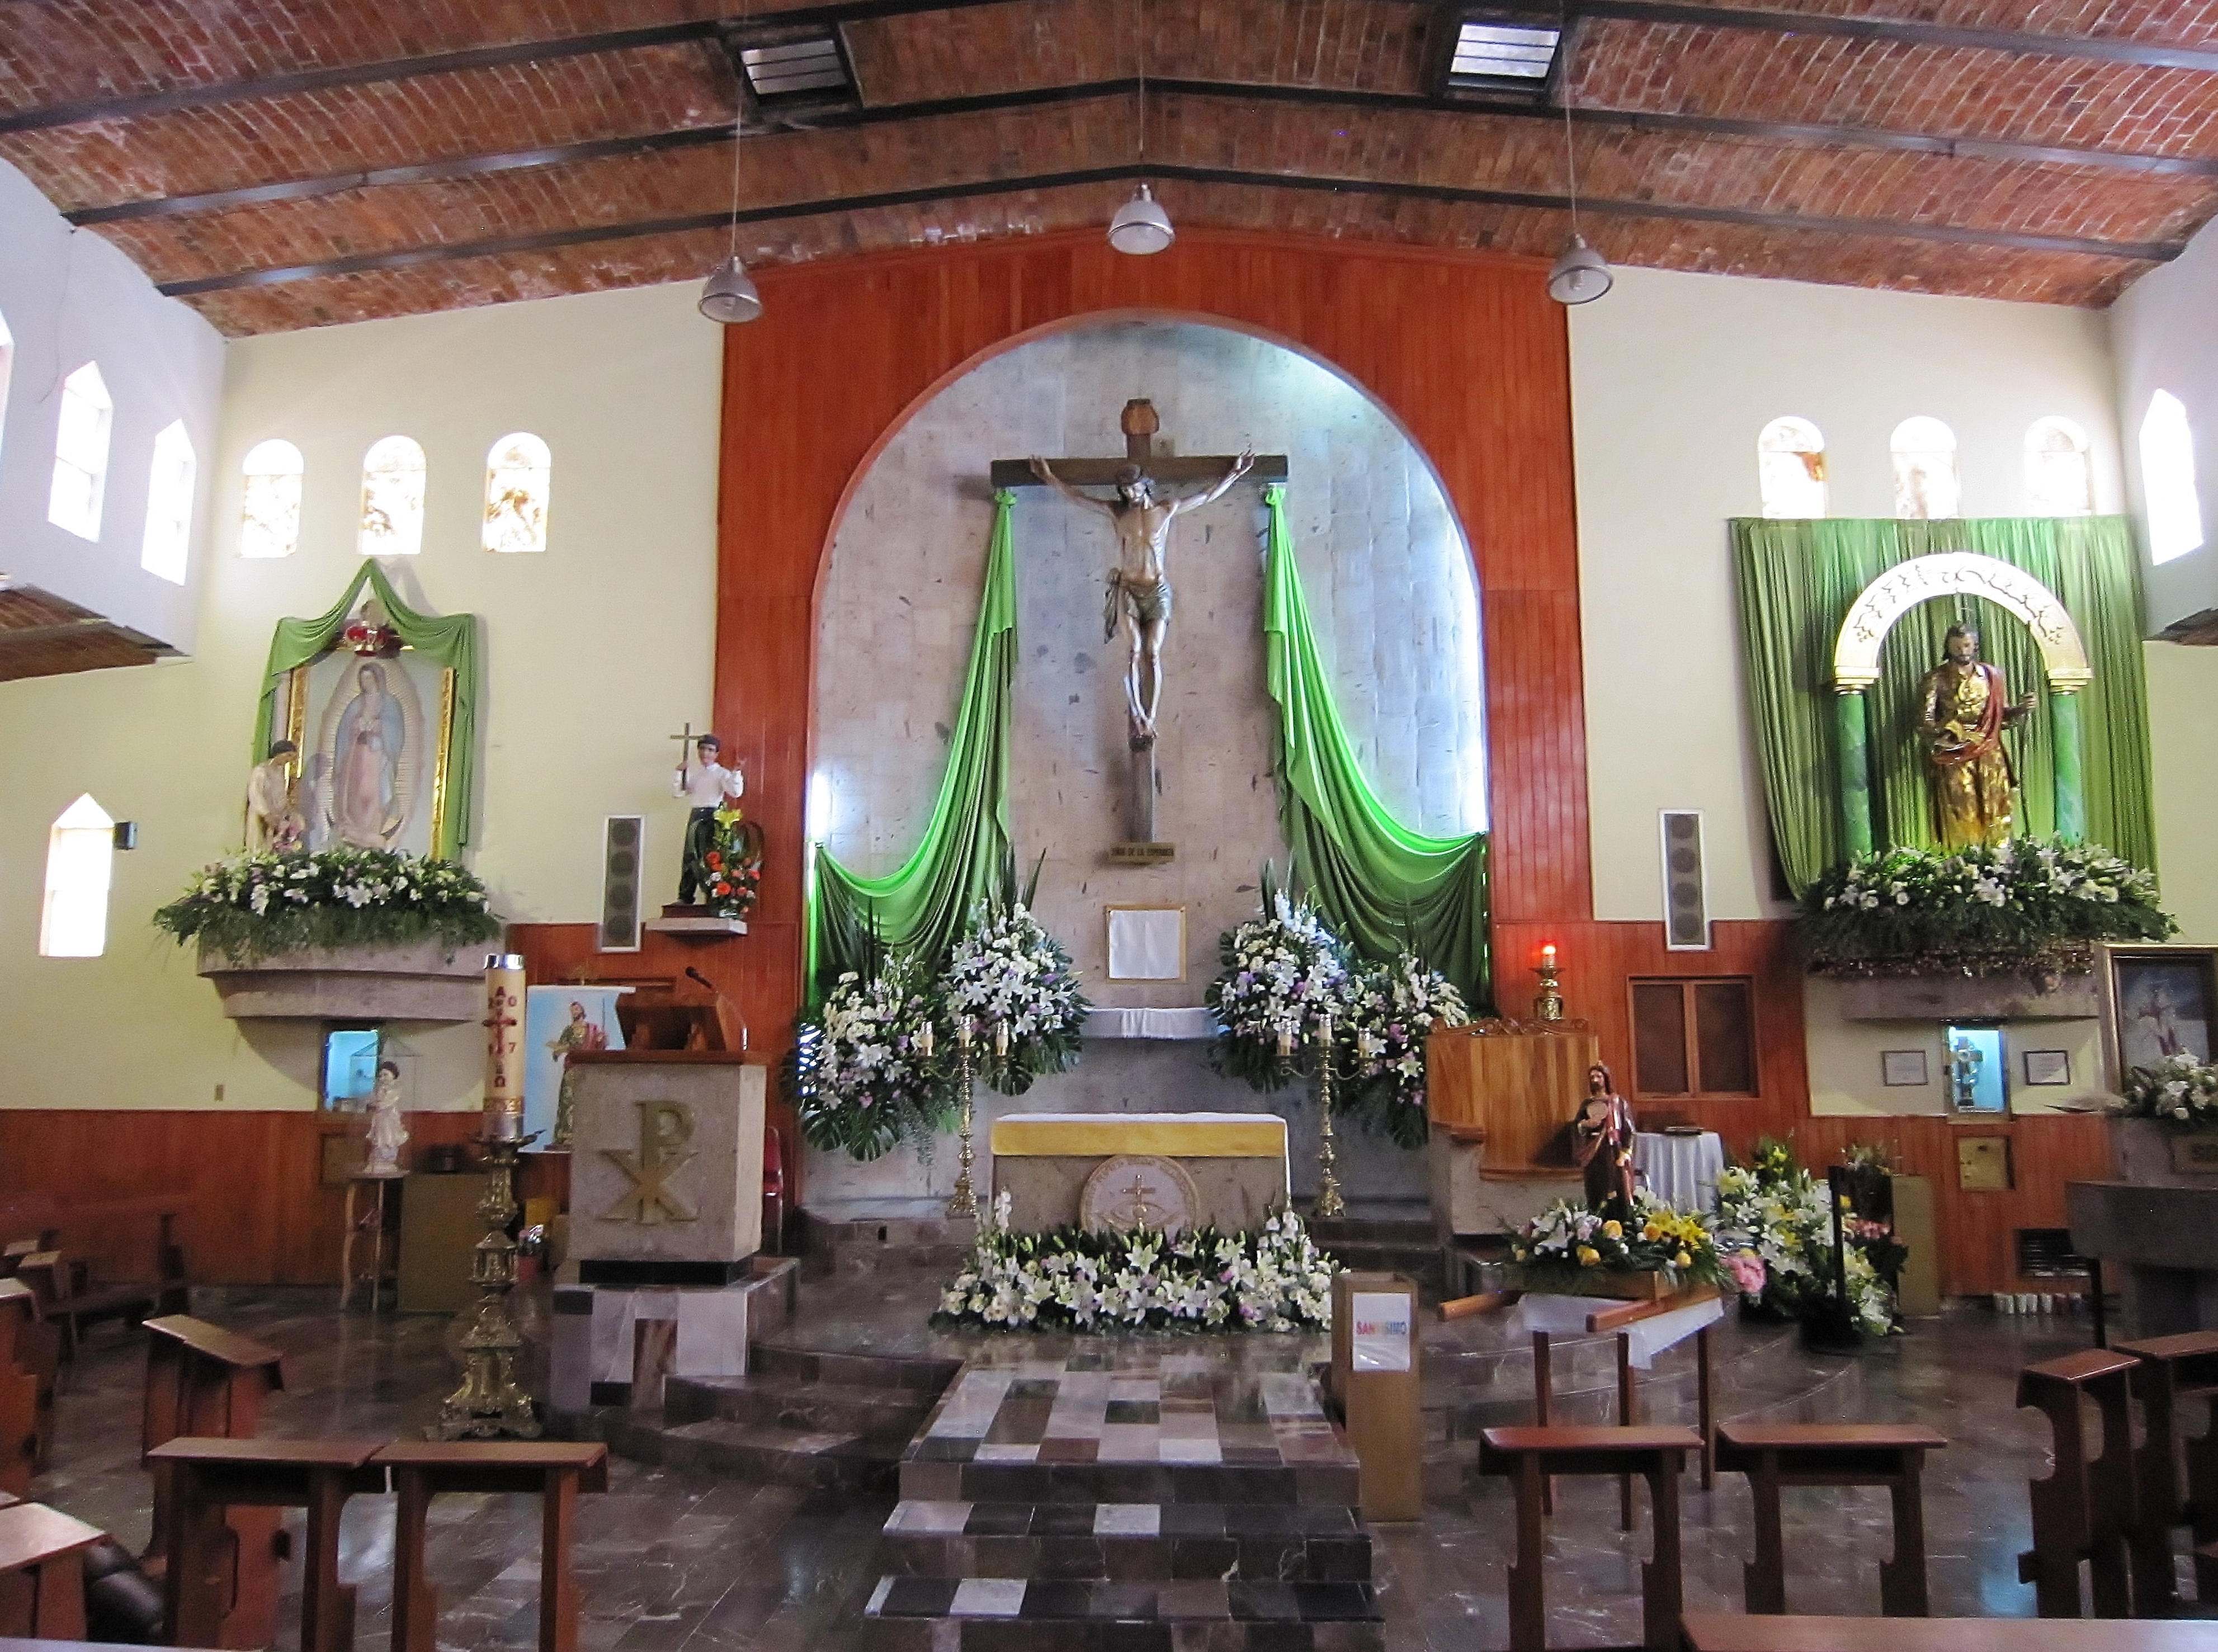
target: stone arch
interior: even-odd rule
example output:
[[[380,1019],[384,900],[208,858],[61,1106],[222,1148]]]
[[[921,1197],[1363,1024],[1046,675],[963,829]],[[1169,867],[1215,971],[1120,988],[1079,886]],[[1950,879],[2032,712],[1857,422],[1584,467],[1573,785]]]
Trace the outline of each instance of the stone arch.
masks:
[[[1900,563],[1870,582],[1851,603],[1837,637],[1833,659],[1833,684],[1842,693],[1861,690],[1878,681],[1880,648],[1888,632],[1905,613],[1925,602],[1949,597],[1976,596],[1997,603],[2024,622],[2035,640],[2051,692],[2067,695],[2085,685],[2093,677],[2078,628],[2060,598],[2030,574],[1999,559],[1960,551],[1932,554]]]

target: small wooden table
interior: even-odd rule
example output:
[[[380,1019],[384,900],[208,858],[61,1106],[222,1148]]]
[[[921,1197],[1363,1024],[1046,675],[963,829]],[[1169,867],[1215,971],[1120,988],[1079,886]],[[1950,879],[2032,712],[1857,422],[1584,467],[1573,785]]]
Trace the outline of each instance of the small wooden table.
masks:
[[[1518,1557],[1509,1570],[1511,1652],[1546,1652],[1544,1488],[1553,1475],[1641,1475],[1649,1483],[1654,1536],[1651,1558],[1643,1565],[1644,1644],[1649,1652],[1675,1652],[1682,1598],[1682,1568],[1678,1478],[1686,1451],[1700,1451],[1702,1439],[1694,1431],[1681,1427],[1503,1427],[1482,1431],[1479,1472],[1511,1478],[1516,1486]]]
[[[2140,1361],[2111,1351],[2091,1350],[2028,1366],[2020,1374],[2017,1404],[2041,1410],[2052,1426],[2054,1470],[2047,1479],[2029,1482],[2034,1547],[2019,1556],[2019,1581],[2035,1584],[2038,1613],[2046,1619],[2081,1616],[2079,1564],[2089,1562],[2094,1617],[2121,1619],[2131,1614],[2126,1538],[2136,1521],[2136,1493],[2129,1389],[2130,1375]],[[2091,1461],[2086,1455],[2083,1401],[2095,1402],[2101,1416],[2102,1454]]]
[[[0,1635],[37,1637],[64,1641],[84,1641],[86,1632],[83,1550],[106,1538],[102,1531],[39,1503],[15,1503],[0,1509]]]
[[[542,1497],[539,1652],[576,1652],[578,1599],[571,1563],[577,1494],[606,1490],[607,1447],[599,1442],[400,1441],[386,1447],[375,1459],[375,1465],[391,1469],[396,1498],[392,1652],[437,1652],[437,1597],[425,1568],[425,1532],[430,1499],[441,1493],[528,1493]]]
[[[1909,1619],[1688,1613],[1682,1619],[1684,1652],[2218,1652],[2218,1622],[2134,1622],[2005,1618],[1938,1618]]]
[[[174,1499],[164,1582],[169,1637],[172,1644],[237,1647],[266,1646],[274,1637],[276,1556],[273,1550],[257,1556],[222,1541],[226,1509],[240,1507],[272,1510],[301,1507],[308,1513],[302,1579],[301,1652],[350,1652],[353,1637],[354,1589],[338,1580],[339,1519],[348,1495],[383,1492],[386,1472],[371,1463],[384,1441],[339,1439],[288,1440],[210,1439],[185,1436],[158,1446],[147,1457],[169,1469]]]
[[[2113,1352],[2134,1357],[2141,1362],[2130,1374],[2130,1385],[2142,1408],[2146,1439],[2134,1457],[2138,1514],[2129,1540],[2134,1613],[2141,1617],[2165,1617],[2178,1592],[2172,1549],[2172,1528],[2191,1523],[2198,1593],[2205,1601],[2218,1597],[2218,1565],[2199,1551],[2218,1539],[2218,1332],[2196,1332],[2117,1344]],[[2180,1402],[2194,1398],[2210,1402],[2204,1432],[2190,1439],[2181,1434]]]
[[[1921,1426],[1896,1424],[1728,1424],[1719,1432],[1719,1468],[1748,1475],[1754,1500],[1756,1557],[1744,1567],[1744,1599],[1750,1614],[1784,1615],[1786,1609],[1781,1490],[1783,1487],[1885,1486],[1890,1493],[1894,1527],[1894,1553],[1880,1567],[1882,1612],[1889,1617],[1924,1618],[1930,1613],[1920,1487],[1924,1453],[1947,1446],[1947,1438]]]
[[[372,1312],[381,1307],[382,1293],[388,1282],[398,1284],[398,1241],[388,1243],[387,1225],[388,1190],[409,1173],[400,1169],[372,1172],[365,1168],[349,1174],[344,1204],[338,1309],[344,1312],[358,1284],[368,1285]],[[366,1273],[357,1270],[354,1261],[356,1241],[365,1237],[369,1244],[369,1265]],[[357,1200],[366,1191],[368,1209],[357,1216]]]

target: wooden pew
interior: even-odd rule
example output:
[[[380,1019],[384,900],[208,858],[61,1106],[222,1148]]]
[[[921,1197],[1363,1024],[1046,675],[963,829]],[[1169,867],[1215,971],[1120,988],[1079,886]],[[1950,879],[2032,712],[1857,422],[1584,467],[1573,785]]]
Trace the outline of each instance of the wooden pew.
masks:
[[[1676,1652],[1682,1584],[1678,1480],[1685,1453],[1701,1450],[1702,1439],[1694,1431],[1679,1427],[1504,1427],[1482,1431],[1479,1471],[1513,1479],[1515,1487],[1518,1548],[1509,1578],[1511,1652],[1546,1652],[1544,1494],[1552,1476],[1638,1474],[1647,1480],[1651,1497],[1652,1557],[1643,1565],[1644,1646],[1649,1652]]]
[[[263,1400],[283,1386],[282,1354],[275,1349],[188,1315],[174,1315],[147,1321],[146,1366],[142,1400],[142,1463],[154,1479],[151,1538],[142,1560],[150,1575],[158,1575],[165,1566],[175,1517],[175,1492],[169,1467],[153,1456],[158,1449],[179,1436],[245,1439],[257,1433]],[[241,1505],[228,1515],[238,1603],[243,1625],[274,1621],[278,1577],[281,1514],[270,1508]]]
[[[216,1648],[261,1648],[275,1639],[276,1590],[250,1603],[233,1582],[235,1572],[243,1583],[247,1568],[233,1565],[231,1517],[242,1507],[274,1513],[290,1507],[305,1508],[307,1518],[302,1582],[301,1652],[350,1652],[353,1640],[355,1590],[338,1580],[338,1553],[341,1513],[349,1494],[384,1491],[386,1471],[371,1464],[382,1441],[228,1439],[181,1436],[154,1449],[149,1458],[168,1469],[174,1499],[164,1580],[169,1643]]]
[[[106,1537],[101,1531],[39,1503],[16,1502],[0,1509],[0,1635],[82,1642],[86,1632],[83,1552]]]
[[[1750,1614],[1785,1614],[1786,1609],[1781,1488],[1885,1486],[1890,1492],[1894,1529],[1894,1554],[1880,1566],[1881,1610],[1888,1617],[1926,1618],[1930,1612],[1923,1518],[1921,1477],[1924,1453],[1947,1445],[1946,1438],[1921,1426],[1896,1424],[1775,1424],[1727,1423],[1719,1431],[1719,1468],[1748,1475],[1755,1503],[1756,1557],[1744,1567],[1744,1603]]]
[[[34,1292],[20,1279],[0,1278],[0,1488],[20,1499],[28,1497],[30,1478],[44,1467],[52,1435],[55,1389],[58,1380],[59,1340],[55,1328],[43,1321]]]
[[[2028,1366],[2020,1374],[2017,1404],[2042,1411],[2051,1423],[2054,1469],[2049,1478],[2029,1482],[2035,1547],[2019,1556],[2019,1580],[2035,1586],[2037,1611],[2042,1618],[2080,1617],[2079,1562],[2089,1562],[2095,1617],[2120,1619],[2131,1615],[2126,1539],[2137,1518],[2129,1386],[2138,1360],[2113,1351],[2092,1350]],[[2101,1416],[2102,1454],[2091,1462],[2086,1454],[2084,1405],[2091,1401]]]
[[[2144,1440],[2135,1455],[2137,1516],[2130,1538],[2134,1614],[2139,1617],[2165,1617],[2177,1595],[2172,1544],[2172,1529],[2183,1524],[2191,1525],[2199,1595],[2205,1600],[2218,1599],[2218,1567],[2198,1551],[2218,1538],[2218,1332],[2197,1332],[2118,1344],[2113,1351],[2141,1360],[2128,1379],[2143,1412]],[[2205,1400],[2208,1414],[2203,1432],[2190,1439],[2182,1434],[2181,1401]]]
[[[604,1444],[543,1441],[399,1441],[380,1451],[373,1464],[390,1470],[397,1499],[391,1652],[437,1652],[437,1598],[425,1568],[425,1532],[430,1500],[441,1493],[532,1493],[543,1499],[538,1652],[577,1652],[578,1600],[571,1562],[577,1495],[607,1489],[607,1452]]]
[[[2204,1623],[2035,1622],[2012,1618],[1900,1619],[1688,1613],[1682,1618],[1685,1652],[2207,1652],[2218,1644],[2218,1625]]]

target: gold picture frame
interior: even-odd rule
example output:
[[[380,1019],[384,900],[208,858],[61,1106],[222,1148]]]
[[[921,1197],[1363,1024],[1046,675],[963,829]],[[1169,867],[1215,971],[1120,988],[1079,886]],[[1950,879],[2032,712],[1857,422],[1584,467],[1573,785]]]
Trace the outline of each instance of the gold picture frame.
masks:
[[[2218,1054],[2218,946],[2172,944],[2116,944],[2099,947],[2096,969],[2105,1088],[2119,1092],[2131,1068],[2153,1065],[2173,1047],[2208,1061]]]
[[[402,727],[413,724],[430,750],[429,774],[405,752],[392,765],[397,779],[405,777],[409,797],[384,846],[420,856],[437,856],[446,835],[452,785],[456,681],[454,669],[434,665],[406,647],[388,653],[356,655],[341,645],[284,674],[274,725],[297,747],[295,781],[301,814],[308,823],[307,847],[331,847],[337,832],[328,786],[338,757],[331,748],[342,708],[339,687],[318,678],[376,671],[381,688],[387,682],[398,687]],[[364,846],[363,833],[343,840]],[[419,813],[415,801],[428,793],[426,805]]]

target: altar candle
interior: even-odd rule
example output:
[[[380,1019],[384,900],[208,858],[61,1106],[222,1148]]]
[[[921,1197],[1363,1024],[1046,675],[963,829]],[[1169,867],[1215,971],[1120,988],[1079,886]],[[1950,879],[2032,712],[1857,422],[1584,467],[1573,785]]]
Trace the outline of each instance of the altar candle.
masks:
[[[972,1041],[973,1030],[970,1018],[966,1015],[957,1018],[955,1026],[957,1038],[959,1045],[967,1051]]]
[[[932,1024],[927,1019],[921,1025],[916,1041],[916,1047],[922,1058],[927,1061],[931,1060],[934,1052],[934,1035]]]
[[[1553,944],[1545,944],[1542,950],[1543,954],[1544,968],[1553,968],[1556,962],[1557,949]]]
[[[996,1059],[1007,1057],[1009,1045],[1009,1030],[1007,1021],[997,1019],[994,1024],[994,1042]]]
[[[518,954],[493,954],[486,960],[488,1062],[485,1091],[483,1134],[488,1140],[513,1141],[521,1137],[525,1073],[523,1033],[526,983],[525,959]]]
[[[1328,1010],[1320,1016],[1318,1023],[1318,1041],[1320,1044],[1328,1046],[1331,1043],[1333,1036],[1333,1017]]]
[[[1291,1024],[1282,1023],[1279,1028],[1277,1039],[1279,1054],[1283,1057],[1291,1055],[1293,1046],[1293,1030]]]

